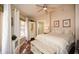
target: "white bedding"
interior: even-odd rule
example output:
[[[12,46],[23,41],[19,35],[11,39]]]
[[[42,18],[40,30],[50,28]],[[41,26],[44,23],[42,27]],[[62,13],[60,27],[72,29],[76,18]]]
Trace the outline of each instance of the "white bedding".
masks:
[[[52,53],[62,53],[60,54],[64,53],[64,54],[69,52],[67,50],[70,45],[70,44],[74,42],[73,36],[71,35],[63,35],[57,36],[59,35],[46,34],[41,34],[39,35],[35,38],[36,40],[35,39],[32,43],[31,41],[32,45],[33,45],[42,52],[45,53],[49,53],[47,54]]]
[[[40,50],[41,53],[50,54],[55,53],[53,54],[57,53],[56,50],[57,52],[56,48],[58,47],[51,45],[54,47],[48,46],[48,45],[41,42],[37,40],[36,39],[33,43],[32,41],[32,47],[35,46],[34,48],[35,48],[39,51],[36,51],[34,50],[35,53],[39,53]],[[41,43],[41,44],[40,45],[40,43]]]

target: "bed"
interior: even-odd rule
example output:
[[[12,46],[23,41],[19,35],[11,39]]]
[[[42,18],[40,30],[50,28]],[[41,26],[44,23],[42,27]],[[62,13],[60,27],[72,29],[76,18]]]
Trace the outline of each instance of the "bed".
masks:
[[[48,33],[50,34],[44,34],[36,35],[38,36],[34,39],[36,40],[31,41],[31,51],[35,54],[68,54],[68,53],[71,48],[71,46],[74,42],[74,38],[73,34],[69,34],[71,33],[63,35],[62,33],[62,35],[54,34]]]

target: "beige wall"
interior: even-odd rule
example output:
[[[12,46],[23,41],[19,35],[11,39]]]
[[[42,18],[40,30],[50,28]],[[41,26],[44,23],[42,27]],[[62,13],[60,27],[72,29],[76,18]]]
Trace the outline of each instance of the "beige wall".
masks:
[[[76,39],[79,40],[79,5],[77,5],[75,6],[76,10],[76,28],[75,26],[76,30]]]
[[[62,33],[65,32],[63,33],[70,31],[74,33],[74,23],[75,19],[74,21],[75,15],[74,16],[75,11],[74,13],[75,10],[74,5],[64,5],[60,8],[62,9],[59,9],[53,13],[52,12],[51,19],[51,31],[55,33]],[[71,19],[71,27],[63,27],[63,24],[62,23],[64,19]],[[54,27],[54,22],[55,20],[59,20],[59,27]]]
[[[66,4],[68,5],[62,5],[62,7],[61,8],[56,10],[56,11],[51,14],[51,21],[50,20],[50,18],[49,13],[47,16],[46,14],[41,17],[40,16],[40,20],[43,20],[44,24],[44,32],[50,32],[50,30],[50,28],[52,32],[54,33],[65,32],[69,31],[74,32],[74,23],[75,19],[74,21],[75,16],[75,12],[73,11],[75,11],[75,7],[74,6],[76,5],[70,5]],[[71,27],[65,28],[63,28],[62,23],[62,21],[65,19],[71,19]],[[54,22],[52,22],[56,20],[59,20],[60,24],[58,25],[61,25],[57,28],[54,27]],[[50,21],[51,23],[51,25],[50,25]],[[51,28],[49,27],[51,26],[52,27]]]

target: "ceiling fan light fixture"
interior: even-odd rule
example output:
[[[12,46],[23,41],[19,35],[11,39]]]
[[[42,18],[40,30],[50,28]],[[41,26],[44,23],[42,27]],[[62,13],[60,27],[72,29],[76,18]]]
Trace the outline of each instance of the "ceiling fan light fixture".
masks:
[[[45,8],[44,6],[43,10],[47,10],[46,6]]]

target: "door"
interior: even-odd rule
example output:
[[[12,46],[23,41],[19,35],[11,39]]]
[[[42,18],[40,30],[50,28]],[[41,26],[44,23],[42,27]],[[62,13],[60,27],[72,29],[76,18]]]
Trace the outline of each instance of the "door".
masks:
[[[29,38],[34,38],[36,35],[36,31],[35,22],[33,22],[29,21]]]
[[[41,22],[36,23],[38,24],[37,29],[38,27],[38,34],[40,34],[44,33],[44,24],[45,23]]]

